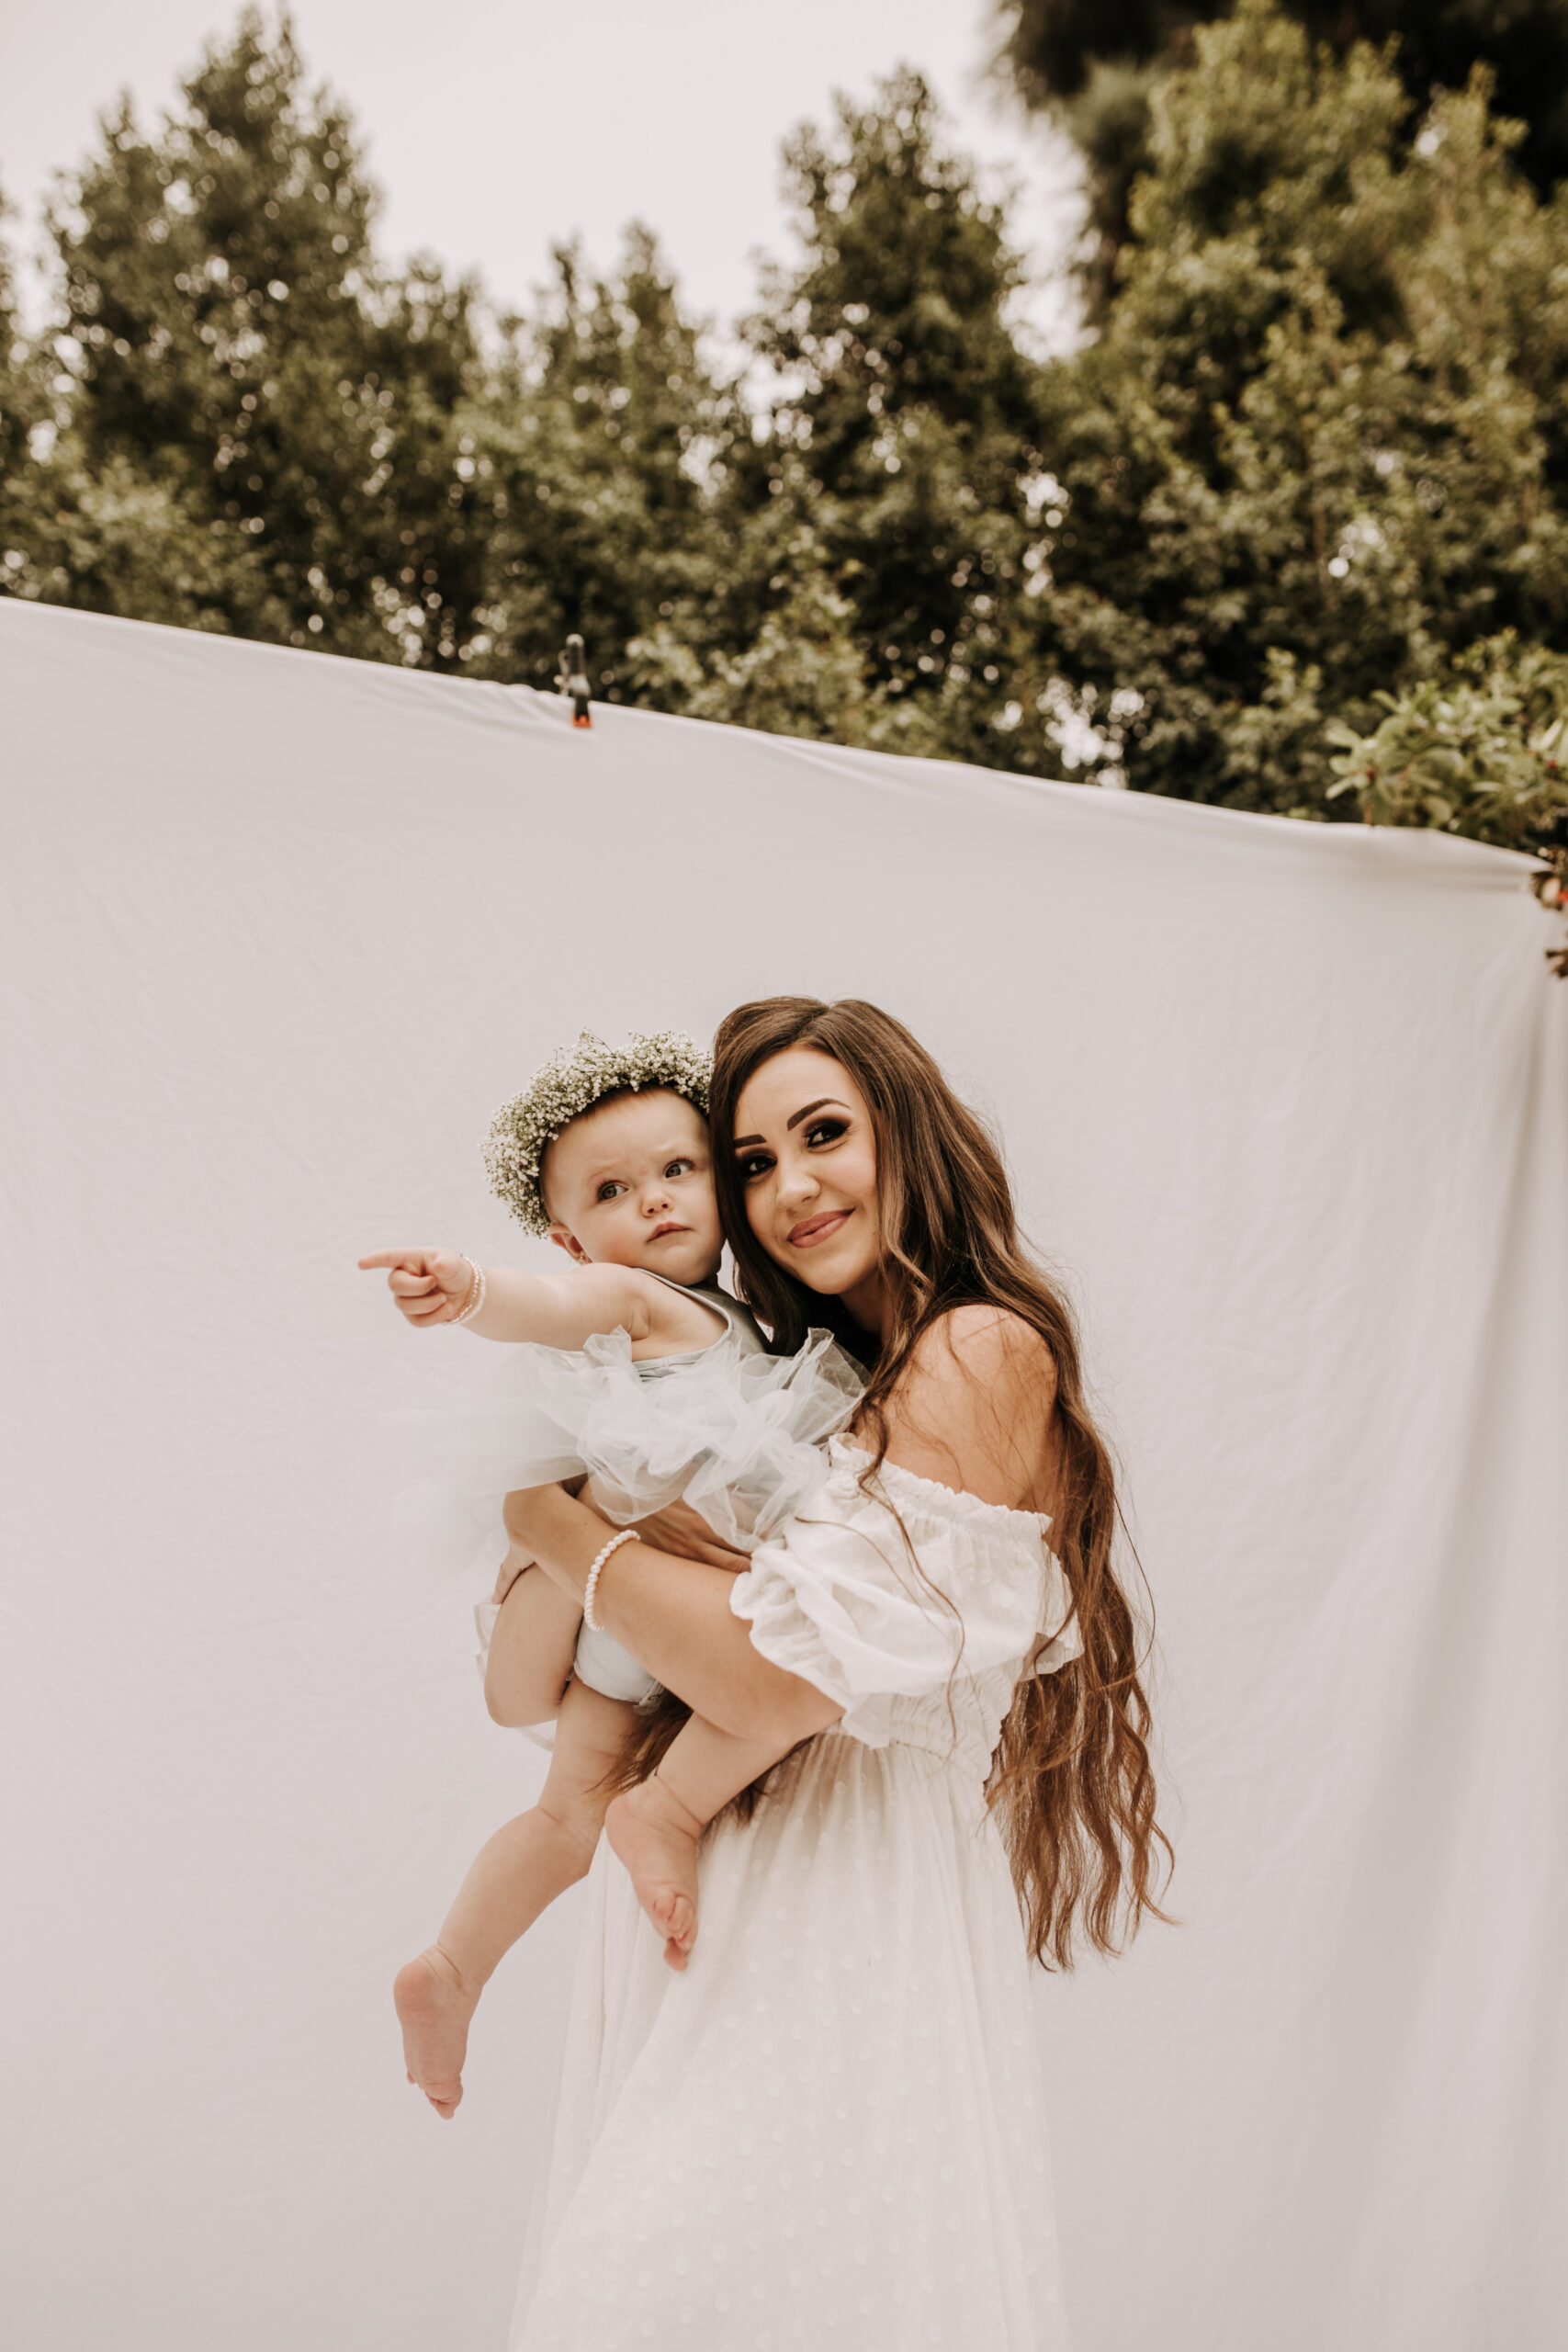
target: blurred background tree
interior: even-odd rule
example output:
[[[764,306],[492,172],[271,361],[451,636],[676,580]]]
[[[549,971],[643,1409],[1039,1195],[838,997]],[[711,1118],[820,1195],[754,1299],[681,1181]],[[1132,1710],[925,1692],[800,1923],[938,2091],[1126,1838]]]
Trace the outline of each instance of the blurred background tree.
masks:
[[[1152,94],[1165,73],[1191,64],[1193,28],[1232,14],[1228,0],[998,0],[1000,69],[1027,106],[1057,115],[1080,149],[1087,166],[1089,238],[1084,271],[1092,305],[1102,311],[1113,286],[1116,257],[1129,234],[1131,190],[1136,175],[1149,165]],[[1439,91],[1463,89],[1478,62],[1492,69],[1497,110],[1526,126],[1518,160],[1539,191],[1546,194],[1568,171],[1568,0],[1284,0],[1284,13],[1342,54],[1358,41],[1389,46],[1402,83],[1417,109],[1424,111]]]
[[[566,634],[580,629],[594,661],[596,692],[628,694],[628,649],[705,595],[726,560],[713,507],[728,449],[750,431],[733,385],[712,373],[704,353],[701,322],[687,316],[650,232],[638,225],[628,231],[619,267],[607,278],[591,277],[574,247],[557,251],[555,277],[534,318],[504,318],[471,428],[479,510],[487,516],[485,639],[473,649],[472,666],[491,676],[548,683]]]
[[[1100,217],[1098,308],[1076,353],[1042,362],[1016,321],[1025,264],[919,76],[905,70],[789,141],[783,162],[798,241],[722,362],[648,229],[634,228],[607,276],[568,247],[525,316],[500,316],[428,258],[391,272],[373,246],[377,203],[343,105],[310,88],[286,25],[270,36],[253,12],[205,59],[155,136],[119,109],[55,209],[59,310],[31,342],[20,332],[0,250],[0,590],[107,611],[503,680],[547,683],[569,629],[585,632],[599,694],[705,718],[1306,816],[1354,816],[1336,746],[1426,738],[1494,640],[1518,672],[1568,638],[1568,197],[1557,194],[1568,5],[1312,6],[1239,0],[1227,12],[1145,0],[1009,0],[1010,56],[1029,96],[1069,107],[1120,88],[1134,134],[1114,214]],[[1506,732],[1492,656],[1483,723],[1465,721],[1463,827],[1544,844],[1562,828],[1562,792],[1483,775]],[[1366,813],[1429,823],[1444,796],[1424,786]],[[1520,119],[1498,112],[1492,69],[1519,93]]]
[[[325,100],[310,100],[287,25],[273,41],[248,12],[232,43],[209,54],[155,139],[141,133],[127,105],[103,123],[103,142],[58,204],[51,222],[64,294],[56,334],[59,437],[31,564],[40,592],[98,609],[375,656],[399,652],[448,666],[471,631],[483,549],[468,527],[468,490],[457,467],[460,408],[479,376],[469,288],[448,286],[432,263],[394,277],[378,269],[369,243],[377,197],[360,169],[347,117]]]
[[[1040,608],[1043,651],[1083,707],[1134,713],[1105,752],[1142,787],[1245,806],[1326,814],[1325,718],[1374,725],[1371,695],[1434,674],[1473,640],[1510,627],[1526,641],[1561,639],[1568,621],[1563,495],[1568,470],[1568,200],[1543,202],[1514,162],[1518,131],[1491,113],[1484,74],[1410,124],[1408,96],[1389,63],[1364,45],[1337,56],[1267,0],[1241,0],[1232,19],[1195,30],[1193,63],[1163,75],[1150,111],[1150,168],[1135,185],[1116,293],[1100,337],[1045,377],[1047,459],[1060,484]]]
[[[40,435],[46,447],[53,441],[53,424],[41,356],[29,349],[18,322],[13,269],[8,250],[0,242],[0,590],[21,581],[29,570],[28,551],[33,544],[39,500],[37,450]],[[9,208],[0,194],[0,232],[3,236]]]
[[[983,198],[969,164],[942,151],[938,108],[920,76],[905,71],[887,79],[868,108],[840,99],[830,135],[806,126],[785,148],[785,178],[802,254],[795,267],[770,269],[746,338],[761,369],[760,400],[747,426],[734,412],[710,495],[726,559],[643,650],[644,679],[677,687],[682,673],[670,640],[700,658],[685,686],[683,707],[751,723],[963,758],[992,759],[1008,696],[1033,487],[1038,479],[1039,368],[1018,346],[1008,311],[1023,272],[997,207]]]

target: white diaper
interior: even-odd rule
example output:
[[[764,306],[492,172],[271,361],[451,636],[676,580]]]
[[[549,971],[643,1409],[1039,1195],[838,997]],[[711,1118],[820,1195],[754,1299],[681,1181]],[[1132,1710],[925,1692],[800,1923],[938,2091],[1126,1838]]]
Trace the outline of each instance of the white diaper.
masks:
[[[575,1670],[581,1681],[609,1699],[637,1703],[649,1699],[660,1685],[620,1644],[604,1630],[593,1630],[584,1623],[580,1632],[575,1653]]]

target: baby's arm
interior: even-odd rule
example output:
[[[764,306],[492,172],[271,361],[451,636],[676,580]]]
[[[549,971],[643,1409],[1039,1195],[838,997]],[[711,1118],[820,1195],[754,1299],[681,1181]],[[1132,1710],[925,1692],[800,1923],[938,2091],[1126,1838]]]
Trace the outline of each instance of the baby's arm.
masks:
[[[563,1277],[545,1277],[502,1266],[483,1270],[483,1303],[466,1320],[466,1328],[480,1337],[508,1342],[529,1342],[570,1351],[580,1350],[591,1337],[625,1329],[633,1342],[649,1341],[669,1352],[704,1345],[715,1336],[713,1312],[635,1268],[608,1264],[581,1264]],[[380,1250],[358,1261],[361,1270],[387,1269],[394,1301],[408,1321],[420,1329],[455,1321],[465,1313],[479,1285],[478,1272],[467,1257],[451,1251],[423,1250]]]

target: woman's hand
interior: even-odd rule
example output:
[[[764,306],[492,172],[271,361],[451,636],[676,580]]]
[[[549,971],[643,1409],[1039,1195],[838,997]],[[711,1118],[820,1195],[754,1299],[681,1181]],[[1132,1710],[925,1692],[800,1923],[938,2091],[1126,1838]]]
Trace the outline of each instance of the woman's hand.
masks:
[[[673,1522],[662,1512],[658,1519],[689,1546],[705,1546],[712,1562],[678,1555],[647,1541],[615,1550],[596,1590],[596,1612],[604,1628],[653,1675],[717,1728],[747,1740],[780,1740],[780,1752],[837,1719],[842,1709],[800,1678],[771,1663],[753,1646],[748,1628],[732,1611],[733,1575],[747,1558],[718,1541],[694,1513],[682,1509]],[[537,1564],[499,1615],[487,1685],[492,1713],[499,1722],[525,1721],[522,1670],[502,1640],[509,1618],[526,1613],[536,1579],[565,1598],[567,1621],[576,1630],[594,1558],[615,1532],[603,1516],[555,1486],[508,1495],[504,1516],[513,1540],[532,1552]]]
[[[472,1291],[475,1279],[473,1267],[462,1254],[440,1250],[392,1250],[371,1254],[357,1261],[360,1270],[389,1269],[389,1283],[395,1303],[407,1320],[419,1329],[453,1321]]]
[[[648,1545],[680,1557],[736,1573],[749,1566],[749,1555],[718,1538],[696,1510],[683,1501],[678,1501],[636,1523],[636,1531]],[[530,1537],[533,1511],[560,1489],[550,1487],[514,1491],[504,1498],[503,1519],[514,1555],[520,1553],[531,1560]],[[592,1483],[580,1478],[564,1484],[568,1494],[579,1494],[591,1508],[594,1501]],[[604,1521],[606,1541],[616,1530],[613,1522]]]
[[[637,1532],[644,1542],[666,1553],[736,1573],[749,1566],[750,1555],[721,1540],[690,1504],[679,1500],[635,1523]]]
[[[536,1565],[531,1554],[514,1543],[500,1566],[492,1596],[493,1602],[498,1605],[502,1602],[517,1579],[526,1569]]]

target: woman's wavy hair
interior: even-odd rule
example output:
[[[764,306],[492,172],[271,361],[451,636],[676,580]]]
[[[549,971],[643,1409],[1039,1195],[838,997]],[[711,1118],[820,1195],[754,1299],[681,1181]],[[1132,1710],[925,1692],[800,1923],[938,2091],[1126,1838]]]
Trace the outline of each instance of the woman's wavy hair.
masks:
[[[734,1144],[738,1099],[758,1067],[786,1048],[807,1046],[832,1057],[852,1076],[870,1109],[875,1131],[884,1280],[893,1306],[889,1334],[871,1364],[858,1424],[879,1466],[888,1447],[886,1408],[923,1334],[950,1309],[982,1302],[1016,1315],[1043,1340],[1055,1364],[1061,1442],[1051,1538],[1070,1586],[1083,1652],[1066,1667],[1023,1679],[1004,1724],[987,1793],[1006,1842],[1032,1955],[1047,1966],[1071,1967],[1079,1934],[1103,1953],[1132,1939],[1145,1912],[1166,1918],[1154,1896],[1156,1871],[1172,1850],[1156,1818],[1156,1792],[1146,1743],[1152,1716],[1139,1677],[1138,1625],[1111,1559],[1120,1520],[1112,1460],[1085,1403],[1077,1330],[1068,1305],[1021,1245],[1008,1178],[998,1148],[979,1118],[953,1094],[933,1058],[898,1021],[866,1001],[776,997],[739,1006],[720,1023],[709,1109],[717,1196],[742,1295],[785,1353],[826,1323],[863,1360],[869,1341],[838,1301],[810,1291],[777,1264],[751,1233]]]

